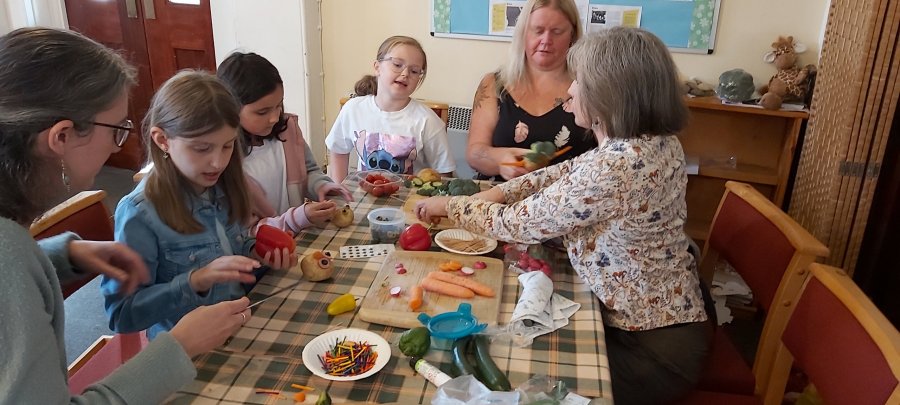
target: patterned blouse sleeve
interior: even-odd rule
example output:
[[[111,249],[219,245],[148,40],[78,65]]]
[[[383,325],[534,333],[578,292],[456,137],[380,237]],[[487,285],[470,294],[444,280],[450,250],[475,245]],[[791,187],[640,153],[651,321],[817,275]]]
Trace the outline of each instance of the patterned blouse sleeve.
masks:
[[[508,242],[536,243],[567,234],[579,228],[590,226],[622,215],[624,194],[629,186],[625,180],[629,164],[626,157],[593,155],[572,160],[576,163],[569,163],[556,169],[535,173],[518,180],[520,188],[516,189],[514,185],[504,185],[504,189],[527,197],[509,204],[500,204],[467,197],[452,197],[448,205],[449,216],[462,228]],[[549,176],[556,176],[556,181],[548,181]],[[540,179],[532,182],[532,178]]]
[[[522,200],[526,197],[535,193],[542,188],[551,183],[557,180],[565,174],[571,172],[573,159],[571,159],[556,165],[549,166],[510,180],[499,185],[504,195],[506,203],[511,203]]]

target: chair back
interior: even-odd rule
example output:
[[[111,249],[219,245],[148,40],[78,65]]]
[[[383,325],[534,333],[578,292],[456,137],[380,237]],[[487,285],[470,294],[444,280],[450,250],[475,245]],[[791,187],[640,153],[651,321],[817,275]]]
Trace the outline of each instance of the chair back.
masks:
[[[829,249],[778,207],[749,184],[729,181],[711,226],[700,267],[702,279],[711,284],[714,267],[720,258],[725,259],[747,283],[753,293],[754,299],[765,311],[766,318],[757,349],[753,367],[753,374],[756,380],[757,393],[763,391],[774,356],[775,343],[783,330],[789,312],[806,276],[806,267],[818,257],[825,257]]]
[[[31,235],[36,239],[41,239],[69,231],[76,233],[83,239],[87,240],[110,241],[114,240],[114,230],[110,213],[102,202],[108,193],[102,190],[82,191],[43,214],[30,228]],[[62,286],[63,296],[67,297],[97,275],[85,277],[68,283]]]
[[[841,269],[813,263],[809,267],[810,275],[792,312],[779,342],[770,381],[765,396],[766,403],[781,404],[792,363],[803,370],[817,389],[824,402],[830,404],[900,404],[900,333]]]
[[[448,125],[449,119],[449,105],[445,103],[441,103],[426,100],[416,99],[434,111],[437,116],[443,121],[445,126]],[[338,101],[341,108],[351,97],[343,97]]]

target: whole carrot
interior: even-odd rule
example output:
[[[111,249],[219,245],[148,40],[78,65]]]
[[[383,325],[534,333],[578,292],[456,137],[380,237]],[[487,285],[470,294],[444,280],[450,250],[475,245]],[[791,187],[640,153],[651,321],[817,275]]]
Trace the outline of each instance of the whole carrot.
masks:
[[[410,288],[410,293],[409,308],[411,311],[415,311],[419,309],[423,302],[423,289],[420,285],[415,285]]]
[[[493,297],[495,294],[494,290],[490,287],[477,281],[452,274],[444,272],[431,271],[426,277],[426,279],[433,279],[459,286],[464,287],[479,295],[487,297]]]
[[[420,281],[420,285],[424,290],[459,298],[473,298],[476,294],[470,289],[433,278],[426,277]]]

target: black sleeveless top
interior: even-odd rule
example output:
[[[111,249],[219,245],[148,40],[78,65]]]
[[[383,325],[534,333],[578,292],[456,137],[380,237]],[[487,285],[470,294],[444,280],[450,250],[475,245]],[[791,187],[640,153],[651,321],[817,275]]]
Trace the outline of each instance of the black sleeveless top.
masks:
[[[541,116],[534,116],[522,109],[504,89],[498,98],[499,118],[492,137],[492,147],[507,147],[530,148],[531,144],[538,141],[547,141],[554,142],[558,149],[569,145],[573,148],[551,161],[551,165],[570,159],[596,147],[598,142],[595,137],[586,134],[586,130],[576,125],[574,114],[566,112],[561,104]],[[506,181],[500,176],[487,176],[477,172],[476,178],[498,181]]]

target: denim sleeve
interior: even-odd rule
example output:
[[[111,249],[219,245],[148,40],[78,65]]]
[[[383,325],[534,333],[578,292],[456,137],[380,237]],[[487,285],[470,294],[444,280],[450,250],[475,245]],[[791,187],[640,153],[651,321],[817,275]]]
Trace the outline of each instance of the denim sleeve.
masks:
[[[117,207],[115,215],[115,240],[123,243],[135,250],[144,260],[149,272],[150,282],[140,286],[131,296],[119,294],[119,283],[115,280],[104,276],[101,280],[101,291],[105,299],[105,306],[111,330],[121,333],[141,331],[176,314],[182,313],[202,305],[210,304],[210,297],[202,297],[191,289],[188,280],[190,272],[181,274],[166,282],[160,282],[158,276],[160,269],[158,236],[148,223],[146,214],[128,200],[123,200]]]

